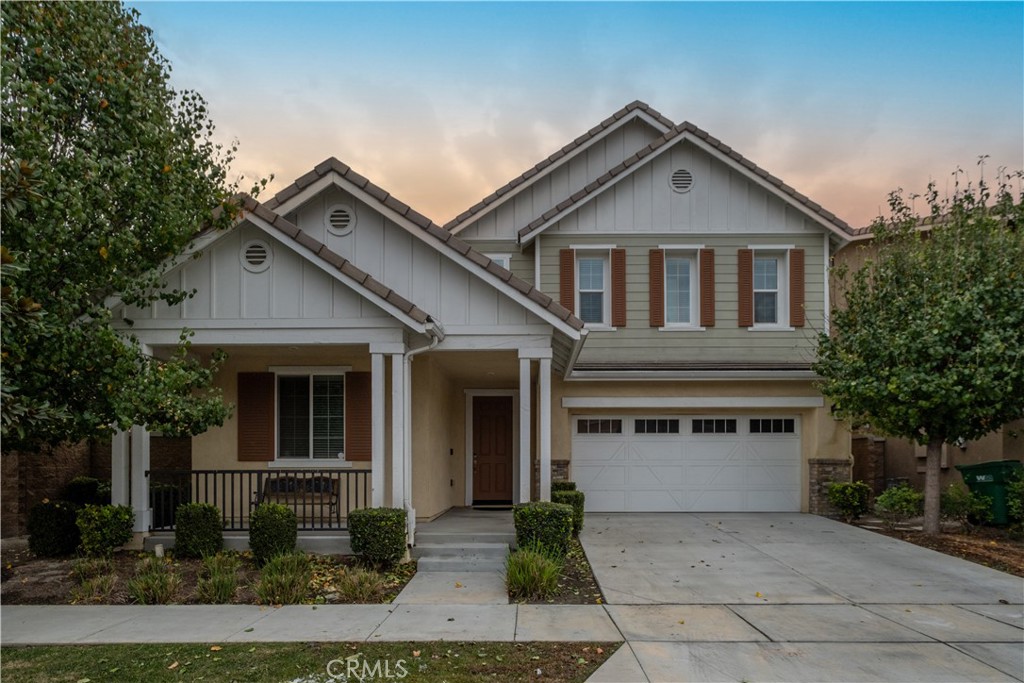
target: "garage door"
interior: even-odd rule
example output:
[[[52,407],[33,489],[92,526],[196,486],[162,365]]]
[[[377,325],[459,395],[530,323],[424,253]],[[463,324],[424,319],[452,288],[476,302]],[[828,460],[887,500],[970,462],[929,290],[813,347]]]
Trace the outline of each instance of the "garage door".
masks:
[[[800,511],[800,422],[797,416],[600,416],[573,416],[572,472],[578,487],[586,493],[586,510],[603,512],[634,511]]]

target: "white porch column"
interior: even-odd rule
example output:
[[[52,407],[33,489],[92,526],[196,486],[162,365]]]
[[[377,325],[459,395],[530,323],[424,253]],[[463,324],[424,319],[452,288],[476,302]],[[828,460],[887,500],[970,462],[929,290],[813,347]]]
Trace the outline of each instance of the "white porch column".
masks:
[[[551,357],[539,359],[539,397],[538,401],[539,423],[539,497],[541,501],[550,501],[551,497]]]
[[[135,518],[133,531],[138,532],[148,532],[150,527],[151,514],[148,477],[147,472],[150,468],[150,435],[144,426],[133,425],[131,429],[131,502],[134,512]]]
[[[371,353],[371,507],[384,507],[385,480],[385,366],[383,353]]]
[[[392,488],[391,507],[400,508],[404,507],[403,503],[405,491],[405,447],[406,443],[405,432],[405,408],[406,404],[405,395],[406,382],[405,377],[405,361],[404,354],[393,354],[390,356],[392,373],[391,386],[391,413],[392,431],[390,464],[392,473]]]
[[[112,438],[111,449],[111,503],[115,505],[130,505],[130,459],[129,432],[116,430]]]
[[[530,441],[531,425],[531,397],[530,384],[531,358],[520,357],[519,390],[519,490],[517,502],[522,503],[531,501],[531,445]]]

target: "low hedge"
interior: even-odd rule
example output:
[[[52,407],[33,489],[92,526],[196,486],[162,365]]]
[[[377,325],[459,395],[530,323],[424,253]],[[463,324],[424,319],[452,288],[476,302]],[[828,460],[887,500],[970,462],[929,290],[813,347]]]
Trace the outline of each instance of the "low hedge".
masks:
[[[406,528],[406,510],[397,508],[367,508],[354,510],[349,513],[348,526],[353,552],[372,564],[383,566],[393,565],[404,557],[407,545]]]
[[[176,512],[175,537],[174,551],[177,556],[200,558],[215,555],[223,548],[223,527],[220,510],[215,505],[204,503],[188,503],[178,506]]]
[[[551,493],[565,491],[577,491],[577,483],[570,481],[553,481],[551,484]]]
[[[80,533],[77,524],[77,514],[79,507],[73,503],[65,501],[44,501],[29,509],[27,521],[28,542],[29,548],[36,555],[46,557],[56,557],[73,554],[80,544]]]
[[[114,551],[132,540],[133,534],[134,513],[130,506],[122,505],[87,505],[78,511],[76,521],[81,537],[81,548],[85,555],[95,557],[112,555]]]
[[[552,502],[533,502],[515,505],[513,509],[517,547],[523,548],[536,544],[542,547],[557,557],[564,557],[568,550],[572,535],[573,523],[573,508],[569,505]]]
[[[275,556],[294,552],[297,545],[297,531],[298,523],[296,513],[290,508],[284,505],[275,503],[262,503],[256,507],[252,514],[250,521],[249,544],[258,565],[262,566]]]
[[[572,531],[574,536],[578,536],[582,529],[584,520],[585,495],[582,491],[572,490],[553,490],[551,494],[551,502],[569,505],[573,510]]]
[[[79,506],[92,505],[105,505],[110,504],[110,492],[109,485],[96,478],[81,476],[73,479],[65,485],[61,493],[61,498],[66,501],[71,502]]]
[[[872,492],[870,486],[861,480],[854,482],[833,482],[828,485],[827,492],[828,501],[836,510],[845,522],[849,523],[861,517],[870,510],[870,497]]]

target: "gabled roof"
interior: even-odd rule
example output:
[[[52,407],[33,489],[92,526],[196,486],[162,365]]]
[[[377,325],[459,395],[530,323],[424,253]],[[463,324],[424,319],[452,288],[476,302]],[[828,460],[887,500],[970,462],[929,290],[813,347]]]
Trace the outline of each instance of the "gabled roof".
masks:
[[[318,181],[335,174],[363,192],[369,201],[375,201],[404,220],[406,229],[417,230],[429,237],[439,249],[447,248],[451,257],[485,273],[483,278],[496,278],[501,285],[507,285],[527,308],[537,310],[552,316],[572,332],[571,336],[578,338],[585,324],[567,309],[532,285],[519,278],[422,214],[416,211],[332,156],[318,165],[313,170],[300,177],[291,185],[283,189],[260,207],[299,234],[303,234],[297,227],[280,217],[275,211],[289,201],[298,197],[305,190]],[[314,242],[328,252],[325,246],[305,235],[307,241]]]
[[[531,179],[570,156],[577,150],[603,135],[608,130],[618,125],[625,118],[636,118],[642,114],[659,124],[662,132],[669,130],[676,124],[642,101],[636,100],[616,112],[596,126],[566,145],[519,176],[510,181],[444,225],[445,230],[457,232],[471,219],[477,216]]]
[[[608,186],[627,174],[634,168],[672,143],[688,137],[698,141],[740,167],[749,176],[761,182],[819,218],[836,233],[847,239],[854,234],[854,230],[837,216],[745,157],[721,141],[688,121],[675,126],[663,136],[638,151],[610,170],[550,209],[518,231],[519,243],[528,241],[558,218],[581,205]]]
[[[284,235],[305,248],[361,287],[366,295],[371,301],[375,298],[381,299],[423,326],[436,321],[430,315],[332,250],[322,243],[301,230],[295,225],[249,196],[245,195],[240,198],[243,211],[259,218]],[[240,218],[246,218],[244,212]]]

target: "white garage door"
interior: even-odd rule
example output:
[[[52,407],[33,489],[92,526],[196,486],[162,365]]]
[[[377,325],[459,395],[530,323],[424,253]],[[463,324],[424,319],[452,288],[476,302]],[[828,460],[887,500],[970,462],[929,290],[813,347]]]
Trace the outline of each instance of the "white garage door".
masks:
[[[675,416],[573,416],[572,473],[579,488],[586,493],[586,510],[602,512],[633,511],[800,511],[800,420],[794,416]]]

